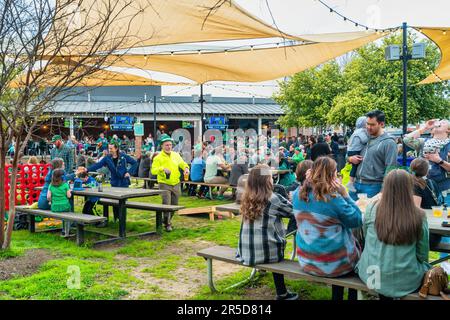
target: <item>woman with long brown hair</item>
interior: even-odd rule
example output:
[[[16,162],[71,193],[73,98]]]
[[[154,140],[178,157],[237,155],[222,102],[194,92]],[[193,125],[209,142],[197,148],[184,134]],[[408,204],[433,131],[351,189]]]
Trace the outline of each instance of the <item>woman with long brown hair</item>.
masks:
[[[415,291],[420,287],[424,273],[430,268],[428,261],[429,245],[428,241],[429,233],[427,221],[424,211],[415,205],[413,199],[413,178],[405,170],[397,169],[391,171],[385,178],[380,199],[368,206],[364,219],[365,248],[356,268],[361,280],[381,295],[380,297],[401,297]]]
[[[296,190],[293,195],[293,205],[298,227],[296,238],[298,259],[301,268],[304,272],[318,276],[329,277],[338,277],[352,272],[359,258],[360,250],[351,229],[360,227],[362,223],[361,211],[349,196],[344,186],[339,182],[337,176],[336,163],[331,157],[318,157],[314,162],[305,182],[300,190]],[[343,299],[343,287],[333,287],[332,300],[339,300]],[[351,291],[351,298],[355,298],[355,292]]]
[[[246,187],[241,202],[240,212],[242,216],[242,221],[239,239],[237,259],[245,265],[254,265],[262,263],[273,263],[282,261],[284,258],[284,250],[286,246],[285,234],[285,228],[282,221],[282,217],[293,218],[292,205],[285,198],[278,194],[273,192],[273,184],[271,171],[269,166],[264,164],[259,164],[250,171],[246,184]],[[277,300],[294,300],[298,299],[298,295],[287,291],[284,281],[284,275],[273,273],[273,276],[277,294]]]

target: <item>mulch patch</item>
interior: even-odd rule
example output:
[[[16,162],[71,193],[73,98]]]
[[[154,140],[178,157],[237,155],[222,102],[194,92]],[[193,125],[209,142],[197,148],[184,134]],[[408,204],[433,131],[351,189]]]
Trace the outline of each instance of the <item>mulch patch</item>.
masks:
[[[0,280],[7,280],[14,277],[19,276],[26,276],[32,274],[37,271],[40,266],[47,261],[52,259],[56,257],[47,250],[43,249],[32,249],[27,251],[24,255],[3,260],[0,260]]]

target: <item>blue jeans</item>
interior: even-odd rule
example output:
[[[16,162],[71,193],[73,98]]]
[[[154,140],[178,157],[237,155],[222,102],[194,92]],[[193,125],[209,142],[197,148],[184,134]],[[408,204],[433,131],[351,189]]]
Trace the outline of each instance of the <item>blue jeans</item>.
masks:
[[[363,193],[367,194],[368,198],[372,198],[373,197],[380,192],[382,187],[382,183],[378,183],[366,184],[355,182],[354,186],[357,192],[350,192],[349,194],[352,199],[356,201],[358,198],[357,194],[359,193]]]

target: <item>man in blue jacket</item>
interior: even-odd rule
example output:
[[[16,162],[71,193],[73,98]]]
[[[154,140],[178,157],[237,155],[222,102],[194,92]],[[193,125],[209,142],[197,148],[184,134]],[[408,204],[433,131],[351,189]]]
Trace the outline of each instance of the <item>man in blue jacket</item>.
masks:
[[[89,167],[87,170],[89,172],[95,171],[103,167],[108,168],[111,174],[111,178],[110,182],[112,187],[122,187],[127,188],[130,184],[130,177],[136,173],[138,166],[137,161],[123,152],[119,150],[119,146],[116,144],[109,144],[108,146],[109,154],[103,158],[103,159]],[[118,207],[113,207],[114,214],[114,218],[117,219],[118,217]],[[128,165],[129,163],[131,166],[128,170]]]

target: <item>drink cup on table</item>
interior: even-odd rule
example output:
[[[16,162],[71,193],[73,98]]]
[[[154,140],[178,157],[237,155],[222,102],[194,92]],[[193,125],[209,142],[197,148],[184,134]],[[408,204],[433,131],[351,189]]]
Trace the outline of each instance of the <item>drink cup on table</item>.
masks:
[[[432,210],[433,216],[439,218],[443,216],[443,206],[432,206]]]

